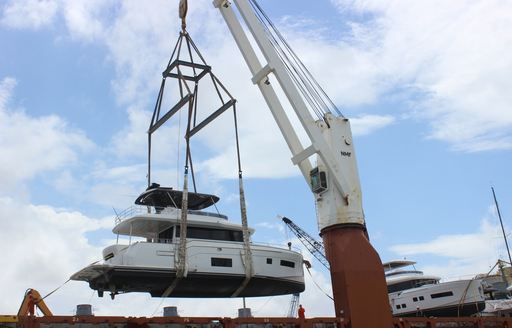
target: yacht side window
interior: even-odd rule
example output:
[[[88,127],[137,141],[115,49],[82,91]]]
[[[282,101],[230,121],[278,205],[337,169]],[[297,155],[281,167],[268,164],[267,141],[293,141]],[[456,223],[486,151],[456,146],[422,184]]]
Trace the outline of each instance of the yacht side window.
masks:
[[[218,240],[223,241],[228,241],[243,242],[243,235],[242,231],[232,230],[216,229],[197,227],[187,227],[187,238],[196,239]],[[176,233],[176,237],[180,237],[180,228],[181,227],[177,226]]]
[[[444,292],[433,294],[430,295],[432,299],[445,297],[452,296],[453,296],[453,292],[451,291],[447,291],[449,292]]]
[[[211,260],[211,266],[226,267],[232,267],[232,259],[230,258],[216,258],[212,257]]]
[[[172,243],[174,230],[173,231],[174,227],[169,227],[171,228],[166,229],[159,233],[157,242],[160,243]]]
[[[282,260],[281,259],[280,264],[281,266],[285,266],[288,267],[293,268],[295,267],[295,263],[290,261]]]

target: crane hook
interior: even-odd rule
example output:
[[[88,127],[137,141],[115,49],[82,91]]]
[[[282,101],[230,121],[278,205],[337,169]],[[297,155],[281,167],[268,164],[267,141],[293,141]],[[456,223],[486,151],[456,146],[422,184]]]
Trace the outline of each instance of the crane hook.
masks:
[[[181,18],[182,22],[182,30],[185,31],[186,29],[186,16],[188,8],[188,5],[187,0],[180,0],[179,5],[179,17]]]

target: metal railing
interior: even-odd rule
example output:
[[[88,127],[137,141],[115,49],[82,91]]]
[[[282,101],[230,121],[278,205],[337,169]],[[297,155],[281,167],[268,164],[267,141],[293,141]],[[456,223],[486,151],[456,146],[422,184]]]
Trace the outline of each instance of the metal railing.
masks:
[[[179,209],[169,207],[158,209],[152,206],[133,205],[118,213],[115,218],[115,223],[117,224],[128,218],[132,217],[136,215],[149,214],[161,214],[178,213]],[[215,213],[197,210],[188,210],[189,215],[190,214],[219,218],[227,220],[228,219],[226,215]]]

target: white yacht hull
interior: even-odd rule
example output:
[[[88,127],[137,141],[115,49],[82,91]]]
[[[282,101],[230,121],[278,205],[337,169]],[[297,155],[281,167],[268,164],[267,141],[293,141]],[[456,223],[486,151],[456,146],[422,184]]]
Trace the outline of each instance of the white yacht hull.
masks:
[[[428,285],[389,294],[390,304],[392,308],[394,316],[423,316],[448,317],[469,316],[482,311],[485,307],[485,301],[480,280],[459,280],[448,282]]]
[[[93,264],[74,274],[71,279],[87,281],[92,289],[97,290],[100,295],[105,291],[115,294],[127,292],[148,292],[155,297],[161,297],[176,278],[175,264],[177,253],[175,244],[138,242],[129,246],[115,245],[107,247],[103,253],[105,260],[103,264]],[[243,263],[243,243],[197,240],[187,240],[187,266],[186,277],[179,280],[168,297],[231,297],[245,280],[245,267]],[[242,297],[281,295],[299,293],[305,290],[302,265],[302,257],[299,253],[275,247],[253,244],[252,249],[254,274],[247,285],[237,296]]]
[[[172,285],[176,277],[176,270],[158,268],[97,265],[93,265],[78,273],[85,276],[89,273],[96,276],[88,280],[91,288],[100,292],[106,291],[111,293],[142,292],[148,292],[154,297],[162,297],[167,289]],[[173,290],[167,297],[199,297],[204,298],[231,297],[242,284],[245,279],[245,275],[227,274],[197,273],[189,273],[186,278],[180,279]],[[294,280],[269,277],[254,276],[237,297],[250,297],[280,295],[304,292],[304,283]]]

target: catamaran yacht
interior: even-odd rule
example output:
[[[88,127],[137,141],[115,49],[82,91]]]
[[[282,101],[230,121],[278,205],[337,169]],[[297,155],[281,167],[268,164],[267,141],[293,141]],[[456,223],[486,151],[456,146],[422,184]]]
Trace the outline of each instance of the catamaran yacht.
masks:
[[[511,293],[512,273],[512,267],[505,262],[500,260],[499,259],[495,266],[499,266],[497,272],[490,274],[481,274],[477,276],[482,279],[484,290],[484,294],[486,298],[486,306],[482,313],[483,316],[491,316],[512,317],[512,297]]]
[[[405,260],[400,260],[388,262],[383,264],[385,272],[388,289],[390,303],[394,316],[427,316],[446,317],[469,316],[482,311],[485,307],[485,300],[481,280],[477,279],[461,280],[440,283],[440,277],[432,275],[426,275],[421,271],[415,269],[409,270],[403,268],[413,266],[417,262]]]
[[[128,292],[148,292],[154,297],[227,297],[234,296],[243,297],[281,295],[304,292],[303,258],[301,254],[289,249],[259,244],[249,244],[252,255],[252,274],[247,284],[244,257],[243,229],[241,225],[229,222],[227,216],[204,210],[219,201],[218,196],[188,192],[188,204],[186,238],[186,276],[178,279],[169,294],[170,288],[176,278],[180,237],[180,222],[183,192],[154,184],[135,200],[136,207],[131,207],[116,218],[117,223],[112,231],[117,235],[128,236],[130,242],[126,245],[116,244],[103,249],[103,262],[89,265],[73,275],[72,280],[86,281],[102,297],[104,291],[110,292],[112,297],[116,294]]]

